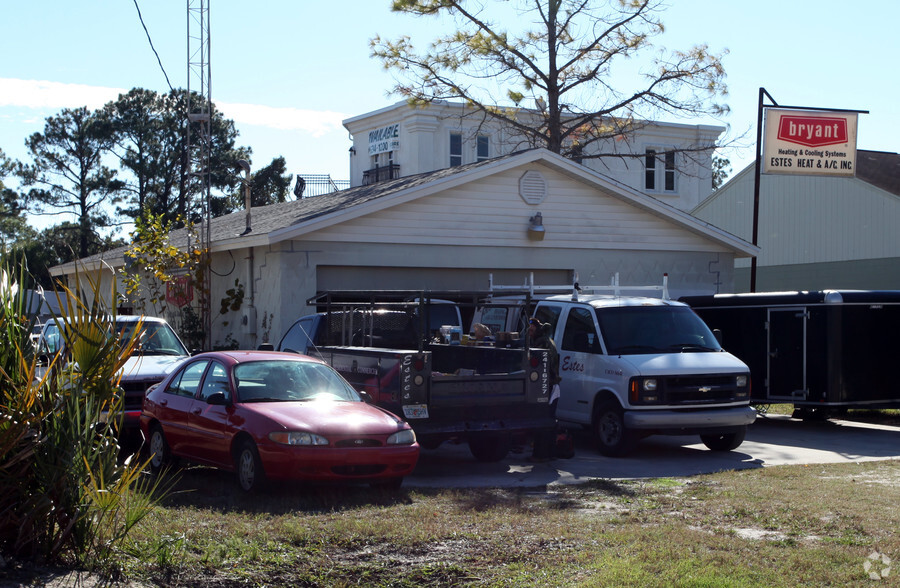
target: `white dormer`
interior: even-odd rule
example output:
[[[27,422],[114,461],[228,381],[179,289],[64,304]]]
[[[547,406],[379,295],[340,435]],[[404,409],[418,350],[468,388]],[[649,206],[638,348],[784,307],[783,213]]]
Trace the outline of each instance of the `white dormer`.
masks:
[[[424,107],[413,107],[404,101],[391,106],[345,120],[343,124],[352,137],[353,144],[350,150],[350,181],[352,187],[478,162],[532,147],[519,134],[495,119],[489,119],[460,103],[437,102]],[[683,210],[691,210],[710,193],[712,181],[711,150],[692,150],[698,145],[712,145],[726,128],[717,126],[653,122],[644,122],[628,137],[608,140],[599,146],[603,153],[615,153],[622,157],[584,158],[583,165],[637,190]],[[521,117],[532,116],[531,111],[522,109],[517,114]]]

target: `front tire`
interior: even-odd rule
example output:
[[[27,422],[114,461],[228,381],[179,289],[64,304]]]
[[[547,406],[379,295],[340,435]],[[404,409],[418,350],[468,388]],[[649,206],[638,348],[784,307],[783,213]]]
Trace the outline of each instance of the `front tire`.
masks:
[[[700,435],[701,440],[710,450],[717,451],[732,451],[742,444],[746,434],[746,425],[735,432],[719,434]]]
[[[637,438],[634,432],[627,429],[624,423],[624,412],[616,402],[607,401],[598,406],[593,423],[594,427],[594,432],[598,442],[598,451],[603,455],[611,457],[620,457],[629,453],[633,448]]]
[[[235,456],[235,469],[237,476],[238,482],[242,490],[249,493],[256,492],[265,486],[265,473],[255,444],[249,440],[244,440],[238,447]]]

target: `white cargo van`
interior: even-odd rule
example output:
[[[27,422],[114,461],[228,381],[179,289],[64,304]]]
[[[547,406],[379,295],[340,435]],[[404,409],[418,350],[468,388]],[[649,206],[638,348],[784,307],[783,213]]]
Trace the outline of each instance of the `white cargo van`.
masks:
[[[571,295],[538,295],[533,314],[539,321],[552,325],[552,336],[559,350],[561,393],[556,414],[560,421],[580,424],[595,431],[599,450],[604,455],[617,456],[626,454],[640,438],[653,434],[696,435],[712,450],[730,451],[742,443],[748,425],[754,422],[757,413],[750,405],[750,372],[745,364],[724,350],[706,324],[685,304],[668,299],[667,285],[635,288],[620,287],[616,275],[611,286],[570,288]],[[660,292],[659,297],[625,296],[622,291],[652,289]]]

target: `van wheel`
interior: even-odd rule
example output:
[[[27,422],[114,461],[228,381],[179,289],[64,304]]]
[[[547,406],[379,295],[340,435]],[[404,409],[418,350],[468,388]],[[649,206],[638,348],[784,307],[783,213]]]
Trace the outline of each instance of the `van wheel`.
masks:
[[[732,451],[742,444],[746,433],[746,426],[745,426],[734,432],[715,435],[716,434],[700,435],[701,440],[710,450],[717,451]]]
[[[623,411],[617,403],[608,401],[599,405],[596,411],[593,422],[594,432],[598,441],[598,451],[603,455],[613,457],[623,456],[630,452],[637,440],[637,435],[626,428],[624,422]]]
[[[265,473],[255,445],[252,441],[244,440],[239,446],[235,456],[235,468],[239,485],[243,491],[250,493],[260,490],[265,484]]]
[[[481,462],[496,462],[501,460],[507,456],[511,447],[511,440],[509,435],[473,435],[468,441],[470,451],[475,458]]]

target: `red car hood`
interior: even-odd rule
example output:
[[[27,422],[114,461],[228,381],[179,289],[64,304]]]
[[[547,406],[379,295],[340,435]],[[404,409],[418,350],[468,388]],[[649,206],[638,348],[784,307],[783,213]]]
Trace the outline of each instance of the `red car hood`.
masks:
[[[362,402],[324,401],[306,401],[304,402],[271,402],[245,403],[241,405],[243,410],[262,416],[281,425],[287,430],[302,430],[324,435],[335,434],[390,434],[399,430],[402,421],[392,414]]]

